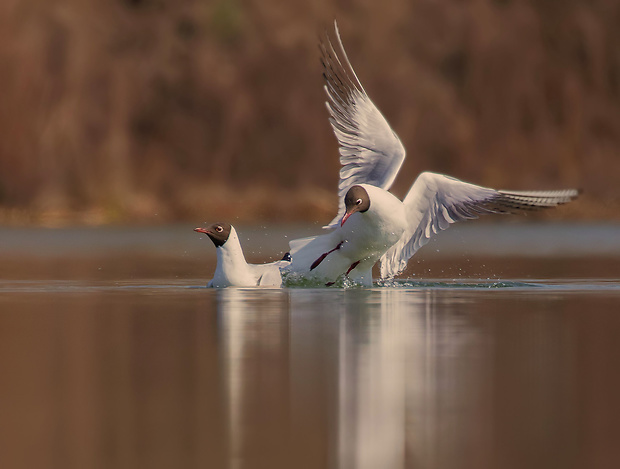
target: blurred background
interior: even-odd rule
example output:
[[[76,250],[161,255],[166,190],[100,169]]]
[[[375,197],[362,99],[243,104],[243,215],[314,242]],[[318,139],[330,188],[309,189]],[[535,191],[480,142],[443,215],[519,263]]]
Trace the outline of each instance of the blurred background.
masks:
[[[393,190],[403,196],[418,173],[429,169],[487,186],[511,189],[581,187],[586,192],[580,201],[544,216],[569,219],[619,219],[620,209],[617,180],[620,170],[620,5],[613,0],[392,0],[388,3],[363,0],[322,1],[228,0],[2,0],[0,14],[0,224],[74,224],[200,222],[223,218],[241,223],[327,221],[333,216],[339,163],[336,142],[328,123],[317,44],[319,35],[337,19],[348,54],[364,86],[402,140],[409,153]]]
[[[0,0],[0,453],[3,468],[306,468],[613,469],[620,467],[620,376],[614,357],[620,356],[620,195],[620,2],[614,0],[136,0]],[[436,237],[409,262],[405,283],[374,289],[204,289],[216,265],[213,243],[191,230],[202,223],[223,220],[236,224],[248,262],[281,259],[289,240],[315,233],[335,215],[339,159],[326,108],[317,42],[324,31],[332,32],[335,18],[357,76],[409,150],[393,192],[403,197],[420,171],[442,172],[473,183],[505,189],[583,188],[578,201],[533,217],[542,223],[518,223],[526,217],[487,217],[506,223],[462,223]]]

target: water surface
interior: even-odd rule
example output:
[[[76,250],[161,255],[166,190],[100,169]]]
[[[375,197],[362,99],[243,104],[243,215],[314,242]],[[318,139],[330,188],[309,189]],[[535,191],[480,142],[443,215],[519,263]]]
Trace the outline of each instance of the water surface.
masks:
[[[128,232],[54,231],[49,243],[36,232],[0,233],[0,372],[0,451],[3,467],[20,468],[146,467],[275,468],[620,468],[620,340],[620,276],[614,227],[591,231],[600,246],[590,249],[585,228],[554,230],[565,239],[559,251],[550,232],[529,227],[517,238],[538,240],[539,255],[525,255],[521,249],[501,251],[488,239],[476,244],[481,231],[463,232],[445,244],[431,244],[413,264],[406,279],[372,288],[204,289],[213,265],[212,248],[192,232],[174,228],[152,234],[140,230]],[[277,256],[280,243],[262,243],[264,257]],[[605,255],[595,252],[605,242],[610,247]],[[42,240],[29,252],[27,240]],[[493,232],[501,240],[504,226]]]

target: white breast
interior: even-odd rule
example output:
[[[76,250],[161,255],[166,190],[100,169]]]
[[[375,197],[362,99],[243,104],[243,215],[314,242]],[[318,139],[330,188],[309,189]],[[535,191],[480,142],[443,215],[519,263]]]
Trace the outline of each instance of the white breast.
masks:
[[[343,238],[347,241],[343,247],[343,253],[360,259],[367,256],[379,257],[389,248],[400,239],[406,228],[407,222],[404,206],[402,202],[390,193],[376,187],[364,184],[363,186],[367,191],[371,200],[370,209],[364,213],[354,213],[345,223],[341,229]]]

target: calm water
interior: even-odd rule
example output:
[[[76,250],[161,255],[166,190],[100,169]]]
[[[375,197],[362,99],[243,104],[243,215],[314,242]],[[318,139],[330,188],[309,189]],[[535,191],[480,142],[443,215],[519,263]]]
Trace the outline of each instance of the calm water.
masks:
[[[620,466],[620,235],[618,226],[489,225],[455,230],[421,250],[405,280],[371,289],[207,289],[203,287],[213,268],[213,248],[187,227],[148,229],[0,230],[0,452],[3,468],[174,468],[616,468]],[[249,258],[277,257],[285,245],[284,229],[267,238],[265,229],[247,230]]]

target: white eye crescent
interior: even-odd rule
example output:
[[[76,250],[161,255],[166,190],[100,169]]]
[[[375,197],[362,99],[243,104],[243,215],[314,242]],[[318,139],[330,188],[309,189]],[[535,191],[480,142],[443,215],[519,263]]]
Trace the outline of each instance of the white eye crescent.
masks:
[[[216,229],[217,232],[222,232],[223,230],[223,228],[221,226],[217,226]]]
[[[360,205],[362,204],[362,200],[361,198],[356,200],[356,205]]]

